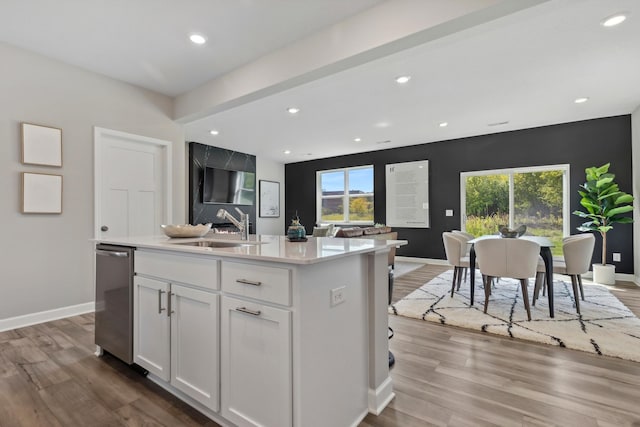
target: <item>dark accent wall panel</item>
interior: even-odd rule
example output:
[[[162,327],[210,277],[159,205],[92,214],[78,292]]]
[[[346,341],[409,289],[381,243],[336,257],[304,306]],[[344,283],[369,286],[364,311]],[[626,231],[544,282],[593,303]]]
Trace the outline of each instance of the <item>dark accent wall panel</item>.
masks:
[[[316,203],[316,171],[370,164],[374,164],[374,213],[376,222],[385,223],[385,164],[429,159],[430,229],[398,228],[399,238],[408,240],[410,244],[397,250],[397,255],[441,259],[446,259],[441,236],[442,232],[460,228],[460,172],[559,164],[570,164],[570,211],[581,209],[578,185],[584,182],[584,168],[611,162],[611,168],[622,190],[630,193],[632,189],[631,136],[631,116],[624,115],[466,138],[396,148],[285,165],[285,213],[290,219],[297,210],[301,220],[309,233],[315,221]],[[633,230],[630,224],[619,224],[607,236],[609,264],[614,251],[622,253],[622,262],[615,264],[618,273],[633,273]],[[570,232],[575,235],[582,219],[570,214]],[[597,235],[593,260],[597,262],[601,257],[601,238]],[[445,209],[454,209],[454,217],[445,217]]]
[[[210,167],[241,171],[256,172],[256,156],[194,142],[189,142],[189,169],[188,174],[189,178],[189,223],[194,224],[206,223],[221,224],[227,222],[216,217],[216,213],[222,207],[238,218],[238,215],[233,206],[237,206],[242,210],[250,215],[251,229],[254,228],[256,216],[256,206],[255,196],[252,206],[227,204],[202,204],[202,191],[204,168]],[[258,186],[256,181],[256,192]]]

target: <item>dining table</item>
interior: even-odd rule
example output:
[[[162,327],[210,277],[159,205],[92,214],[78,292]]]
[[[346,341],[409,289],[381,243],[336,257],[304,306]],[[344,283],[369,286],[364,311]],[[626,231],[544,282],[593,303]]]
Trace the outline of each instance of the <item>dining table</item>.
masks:
[[[550,249],[555,245],[548,237],[527,235],[524,235],[516,238],[524,240],[528,240],[539,244],[540,248],[540,254],[545,264],[545,268],[546,278],[549,310],[550,317],[554,318],[553,277],[553,257]],[[468,241],[471,245],[469,254],[470,268],[470,296],[471,300],[470,305],[474,304],[475,282],[476,254],[474,246],[476,242],[486,239],[495,239],[506,238],[499,235],[484,235]]]

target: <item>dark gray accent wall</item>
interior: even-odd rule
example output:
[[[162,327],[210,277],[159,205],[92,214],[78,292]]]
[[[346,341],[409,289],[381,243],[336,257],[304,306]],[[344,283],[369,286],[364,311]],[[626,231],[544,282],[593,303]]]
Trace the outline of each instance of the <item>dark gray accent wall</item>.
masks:
[[[581,209],[578,186],[585,181],[584,168],[609,162],[621,189],[629,194],[632,190],[631,136],[631,115],[624,115],[466,138],[396,148],[285,165],[285,215],[290,219],[297,210],[302,222],[310,233],[315,220],[316,204],[316,171],[370,164],[374,165],[374,213],[376,222],[385,223],[385,164],[429,159],[430,195],[430,229],[398,228],[399,238],[409,240],[409,245],[398,249],[397,255],[441,259],[446,259],[441,234],[445,231],[460,228],[460,172],[559,164],[570,164],[570,211]],[[622,262],[615,264],[618,273],[633,273],[633,232],[631,224],[618,224],[607,236],[609,264],[613,252],[621,252]],[[575,235],[582,219],[572,214],[570,232]],[[598,234],[593,258],[597,263],[601,256],[601,240]],[[445,217],[445,209],[454,209],[454,217]]]
[[[255,227],[256,214],[255,197],[252,206],[227,204],[202,204],[202,191],[204,168],[210,167],[241,171],[256,172],[256,156],[194,142],[189,142],[189,169],[188,173],[189,185],[189,222],[193,224],[208,223],[229,225],[224,221],[216,217],[217,211],[222,207],[238,218],[239,216],[233,206],[237,206],[250,215],[251,233]]]

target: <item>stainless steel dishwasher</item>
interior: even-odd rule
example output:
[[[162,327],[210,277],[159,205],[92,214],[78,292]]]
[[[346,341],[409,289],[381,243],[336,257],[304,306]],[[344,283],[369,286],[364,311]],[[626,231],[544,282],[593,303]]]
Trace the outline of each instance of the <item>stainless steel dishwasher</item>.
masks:
[[[98,244],[95,251],[96,255],[96,288],[95,311],[95,344],[116,357],[129,364],[133,364],[133,300],[134,248],[128,247],[103,244]]]

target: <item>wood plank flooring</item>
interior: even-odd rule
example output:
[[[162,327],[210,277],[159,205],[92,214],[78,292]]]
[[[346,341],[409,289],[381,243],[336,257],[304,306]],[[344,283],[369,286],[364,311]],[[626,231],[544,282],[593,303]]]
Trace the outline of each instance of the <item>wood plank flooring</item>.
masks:
[[[368,415],[360,427],[387,426],[574,426],[640,426],[640,363],[599,356],[572,350],[505,338],[413,319],[392,316],[389,323],[396,333],[389,345],[396,358],[396,364],[391,371],[396,397],[379,417]],[[396,301],[449,268],[441,266],[429,265],[396,279],[392,301]],[[633,283],[618,283],[609,289],[636,314],[640,316],[640,288]]]
[[[396,397],[380,416],[367,415],[360,427],[400,426],[404,427],[438,425],[443,426],[640,426],[640,364],[565,349],[491,336],[476,332],[393,316],[390,320],[396,334],[389,344],[397,359],[392,372]],[[26,426],[217,426],[213,422],[109,355],[99,358],[93,355],[93,315],[83,315],[0,333],[0,427]],[[446,269],[442,266],[428,265],[395,280],[393,300],[396,301]],[[640,311],[640,288],[632,284],[620,283],[611,289],[637,315]]]

